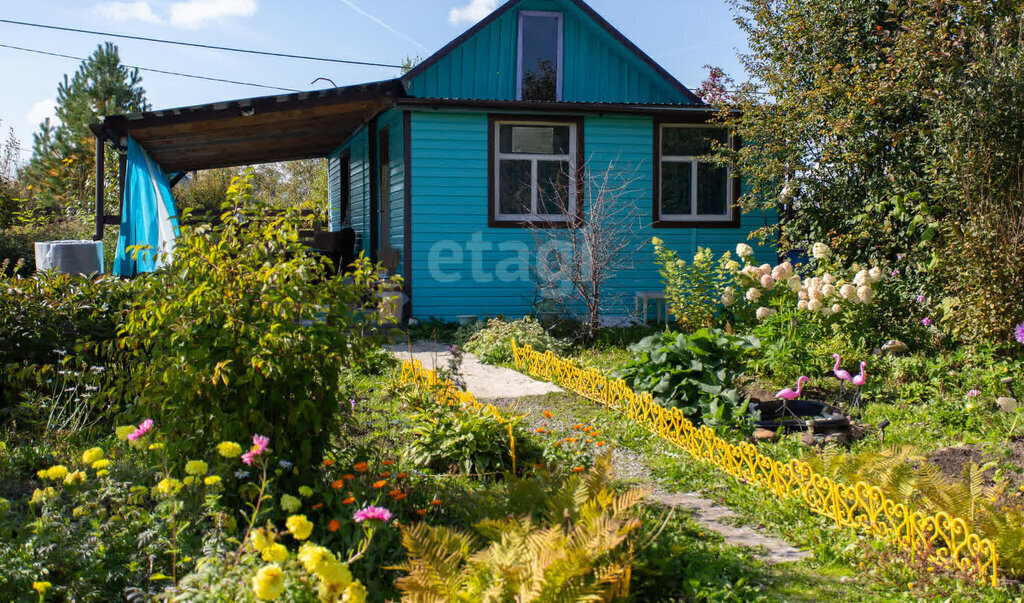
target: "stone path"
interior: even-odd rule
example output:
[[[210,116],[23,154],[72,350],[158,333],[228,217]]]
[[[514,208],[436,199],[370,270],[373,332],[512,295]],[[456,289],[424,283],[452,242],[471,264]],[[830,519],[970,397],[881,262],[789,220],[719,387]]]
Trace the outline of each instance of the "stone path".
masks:
[[[781,540],[761,533],[750,527],[730,525],[721,521],[736,516],[730,509],[694,493],[667,492],[657,487],[649,472],[645,457],[627,448],[618,447],[611,452],[617,478],[638,483],[642,487],[652,490],[649,498],[663,504],[689,513],[693,520],[705,528],[720,534],[725,542],[731,545],[763,549],[758,556],[767,563],[780,563],[797,561],[809,555],[806,551],[801,551]],[[466,353],[460,371],[468,389],[479,400],[485,400],[527,416],[526,420],[534,429],[543,422],[552,427],[568,428],[569,422],[561,417],[544,418],[543,411],[549,409],[552,400],[543,396],[564,390],[552,384],[535,380],[517,371],[481,363],[475,356]],[[428,369],[444,368],[452,357],[445,346],[429,342],[416,342],[411,344],[390,346],[391,352],[399,359],[417,359]]]

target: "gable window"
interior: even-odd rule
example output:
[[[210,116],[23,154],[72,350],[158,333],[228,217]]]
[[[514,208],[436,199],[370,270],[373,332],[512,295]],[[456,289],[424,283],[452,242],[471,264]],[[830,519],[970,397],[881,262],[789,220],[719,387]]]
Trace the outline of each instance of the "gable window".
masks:
[[[521,100],[538,101],[561,101],[562,76],[562,13],[521,11],[519,19],[517,98]]]
[[[673,124],[659,124],[657,131],[657,144],[659,156],[656,162],[655,226],[738,226],[738,213],[734,207],[740,186],[728,169],[705,160],[712,152],[712,140],[725,145],[731,142],[729,133],[725,128],[703,125]]]
[[[491,223],[496,226],[513,226],[528,223],[568,223],[571,216],[578,215],[579,175],[577,169],[582,139],[582,121],[577,119],[518,118],[492,118],[490,130],[491,160]]]

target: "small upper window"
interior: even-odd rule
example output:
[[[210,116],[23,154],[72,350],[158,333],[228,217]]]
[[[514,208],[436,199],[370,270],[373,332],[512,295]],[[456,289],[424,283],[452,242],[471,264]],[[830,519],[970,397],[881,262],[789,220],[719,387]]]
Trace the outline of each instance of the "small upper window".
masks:
[[[561,101],[562,27],[562,13],[524,11],[520,13],[519,34],[518,98],[522,100],[543,101]]]
[[[660,187],[660,197],[657,204],[657,221],[662,222],[732,222],[734,218],[733,198],[735,183],[728,169],[707,161],[706,157],[711,154],[713,141],[723,144],[729,143],[729,132],[724,128],[682,125],[678,126],[662,125],[660,133]]]

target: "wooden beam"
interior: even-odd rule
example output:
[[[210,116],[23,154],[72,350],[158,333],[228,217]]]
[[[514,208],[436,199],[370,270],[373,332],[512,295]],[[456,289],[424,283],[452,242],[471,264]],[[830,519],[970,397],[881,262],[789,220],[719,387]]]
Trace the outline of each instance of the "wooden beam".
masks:
[[[105,160],[104,138],[98,135],[95,139],[95,227],[94,241],[102,241],[104,233],[104,226],[105,222],[104,218],[105,168],[104,164]]]
[[[170,178],[169,183],[169,187],[173,189],[188,173],[185,171],[181,171],[176,174]]]

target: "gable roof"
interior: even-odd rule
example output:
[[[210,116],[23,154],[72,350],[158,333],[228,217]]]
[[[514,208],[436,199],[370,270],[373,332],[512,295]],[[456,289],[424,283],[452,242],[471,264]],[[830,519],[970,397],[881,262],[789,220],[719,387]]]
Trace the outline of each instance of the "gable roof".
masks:
[[[703,105],[703,101],[607,21],[583,0],[565,0],[573,4],[624,47],[654,71],[670,86],[687,98],[692,104]],[[401,80],[406,86],[450,54],[457,48],[510,11],[525,0],[510,0],[482,20],[402,76]]]

